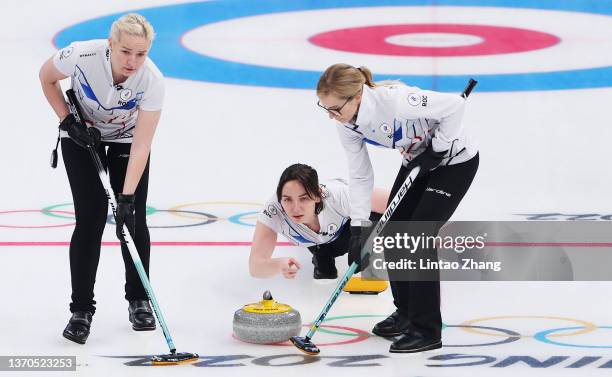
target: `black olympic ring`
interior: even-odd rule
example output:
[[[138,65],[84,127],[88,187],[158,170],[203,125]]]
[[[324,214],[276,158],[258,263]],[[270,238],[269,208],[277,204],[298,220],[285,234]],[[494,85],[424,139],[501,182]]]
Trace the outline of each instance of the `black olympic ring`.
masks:
[[[511,330],[500,328],[483,326],[469,325],[445,325],[445,327],[466,328],[475,328],[491,330],[501,332],[509,336],[506,339],[499,341],[494,342],[477,344],[461,345],[450,345],[444,344],[444,347],[470,347],[491,346],[504,344],[513,342],[521,339],[521,334],[518,333]]]
[[[172,225],[165,226],[163,225],[149,226],[147,227],[153,229],[156,228],[181,228],[192,227],[211,224],[218,221],[219,219],[217,216],[203,212],[182,210],[164,210],[156,209],[155,212],[160,212],[183,213],[194,214],[204,216],[206,220],[198,223],[182,225]],[[115,225],[114,217],[112,214],[107,216],[107,224]]]
[[[445,323],[444,328],[476,328],[497,331],[506,334],[507,338],[503,340],[493,342],[477,344],[455,345],[450,345],[444,344],[444,347],[471,347],[492,346],[510,343],[517,341],[521,338],[521,334],[511,330],[500,328],[483,326],[469,325],[446,325]],[[394,342],[398,337],[391,337],[389,338],[383,338],[385,339]]]

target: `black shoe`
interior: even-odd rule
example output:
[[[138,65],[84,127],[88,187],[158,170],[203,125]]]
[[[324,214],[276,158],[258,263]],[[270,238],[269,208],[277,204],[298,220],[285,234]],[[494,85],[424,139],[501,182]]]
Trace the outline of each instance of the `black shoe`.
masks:
[[[372,330],[373,334],[383,337],[392,337],[402,335],[406,330],[410,324],[410,320],[401,314],[397,310],[384,320],[376,324]]]
[[[148,300],[138,299],[129,301],[129,320],[132,324],[133,330],[138,331],[148,331],[156,329],[156,322],[150,305]]]
[[[83,311],[78,311],[73,313],[70,319],[68,324],[63,332],[63,336],[68,339],[74,342],[81,344],[85,344],[90,332],[90,328],[92,320],[92,313]]]
[[[331,259],[331,263],[327,263],[319,261],[317,257],[313,255],[312,259],[313,267],[314,265],[313,277],[315,280],[328,279],[335,279],[339,276],[335,265],[334,259]]]
[[[435,339],[427,338],[417,333],[408,333],[403,335],[398,339],[391,344],[389,351],[391,353],[415,353],[427,351],[442,348],[442,343],[440,338]]]

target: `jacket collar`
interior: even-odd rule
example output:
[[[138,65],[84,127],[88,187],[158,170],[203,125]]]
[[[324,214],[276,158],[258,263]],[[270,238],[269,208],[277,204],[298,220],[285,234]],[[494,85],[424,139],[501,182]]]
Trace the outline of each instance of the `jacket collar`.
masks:
[[[374,98],[375,94],[373,89],[366,85],[363,85],[361,101],[358,112],[355,124],[358,126],[366,125],[370,124],[375,113],[375,100]]]

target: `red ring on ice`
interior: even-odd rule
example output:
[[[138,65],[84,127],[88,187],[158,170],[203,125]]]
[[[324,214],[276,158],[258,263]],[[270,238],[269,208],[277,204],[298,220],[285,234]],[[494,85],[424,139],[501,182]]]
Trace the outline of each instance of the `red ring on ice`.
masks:
[[[322,325],[320,327],[330,328],[351,331],[355,333],[355,338],[343,341],[332,342],[322,343],[318,343],[317,346],[330,346],[357,343],[367,340],[371,335],[367,332],[363,330],[355,328],[342,326]],[[285,342],[263,344],[269,346],[294,346],[290,341],[283,341]],[[247,343],[255,344],[250,342],[240,339],[232,332],[232,338]],[[303,324],[302,327],[309,328],[313,325],[310,324]]]
[[[561,42],[558,37],[547,33],[519,28],[479,25],[451,24],[402,24],[398,25],[383,25],[341,29],[317,34],[309,38],[310,42],[320,47],[347,52],[399,56],[425,56],[429,57],[456,56],[472,56],[515,53],[538,50],[553,46]],[[390,43],[385,40],[392,36],[412,33],[436,33],[465,34],[483,38],[482,42],[470,45],[446,47],[426,46],[406,46]]]

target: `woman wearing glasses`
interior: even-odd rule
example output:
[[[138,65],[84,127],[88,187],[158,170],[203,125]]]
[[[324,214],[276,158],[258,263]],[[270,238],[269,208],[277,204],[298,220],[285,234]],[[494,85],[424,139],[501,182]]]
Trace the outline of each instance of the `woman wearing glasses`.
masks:
[[[313,253],[314,280],[338,278],[334,259],[347,253],[350,236],[350,229],[348,186],[345,181],[337,179],[320,184],[316,170],[305,164],[294,164],[285,169],[281,176],[275,193],[265,205],[259,215],[253,239],[249,262],[249,269],[252,277],[265,278],[281,274],[288,279],[293,279],[301,267],[298,261],[291,257],[282,257],[272,258],[277,239],[279,233],[297,245],[306,247]],[[374,189],[371,197],[372,211],[370,218],[376,220],[384,210],[388,197],[388,192],[380,189]]]
[[[351,229],[349,252],[350,259],[360,262],[361,235],[369,230],[371,223],[368,218],[370,212],[374,175],[365,143],[387,148],[398,149],[403,159],[389,198],[393,198],[410,171],[417,166],[421,167],[418,176],[392,216],[390,221],[427,221],[436,224],[428,235],[435,236],[441,227],[452,215],[470,186],[478,167],[479,159],[477,149],[465,131],[462,122],[465,101],[461,96],[424,90],[395,81],[374,83],[370,69],[342,64],[336,64],[329,67],[321,76],[317,86],[318,105],[326,110],[330,118],[336,120],[341,143],[348,158]],[[399,336],[390,347],[391,353],[410,353],[436,349],[442,347],[439,278],[436,270],[427,281],[412,281],[406,271],[389,270],[392,292],[397,310],[374,327],[373,333],[385,337]],[[437,251],[430,249],[419,251],[435,257]],[[398,251],[385,253],[385,259],[393,259]]]

